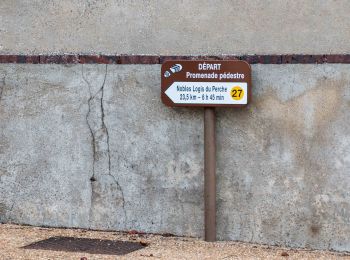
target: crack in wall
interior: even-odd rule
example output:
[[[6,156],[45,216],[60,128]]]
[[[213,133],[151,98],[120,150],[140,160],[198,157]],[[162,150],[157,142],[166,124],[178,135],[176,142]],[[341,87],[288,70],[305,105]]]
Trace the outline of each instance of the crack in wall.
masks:
[[[6,76],[3,76],[2,80],[2,84],[0,86],[0,102],[2,99],[3,92],[6,82]]]
[[[97,180],[97,176],[99,173],[98,169],[101,163],[104,163],[102,158],[100,156],[103,152],[103,148],[100,148],[99,144],[105,137],[107,160],[107,166],[106,170],[107,174],[103,170],[100,173],[101,176],[105,175],[111,177],[114,183],[119,191],[121,195],[122,206],[125,223],[127,218],[125,207],[125,202],[124,193],[122,188],[116,177],[111,173],[111,162],[110,141],[109,132],[105,122],[104,95],[104,89],[107,77],[108,71],[108,67],[106,64],[104,78],[101,87],[93,95],[93,87],[89,81],[84,74],[84,68],[82,65],[82,77],[85,82],[88,86],[89,92],[88,107],[88,111],[85,118],[88,126],[91,137],[91,143],[93,154],[92,174],[90,178],[91,188],[91,196],[90,203],[89,218],[88,222],[90,226],[93,213],[93,206],[94,197],[99,195],[96,189],[95,182],[99,180]],[[100,114],[94,122],[93,112],[99,112]],[[99,108],[100,112],[95,110]],[[97,106],[94,106],[97,101]]]
[[[104,81],[100,89],[101,95],[100,103],[101,109],[101,117],[102,129],[105,131],[106,135],[107,148],[108,162],[108,175],[111,176],[115,183],[122,196],[122,205],[125,221],[126,223],[127,217],[125,209],[125,199],[123,190],[121,186],[115,176],[111,174],[111,160],[109,136],[109,132],[107,127],[105,123],[105,119],[104,104],[103,99],[104,101],[104,88],[107,75],[107,66],[106,64],[106,69]]]
[[[91,142],[93,154],[93,166],[92,173],[93,173],[90,179],[90,181],[95,181],[94,174],[95,176],[95,167],[96,155],[95,136],[92,127],[89,122],[89,118],[91,111],[91,103],[94,97],[92,94],[91,90],[91,86],[88,80],[85,78],[84,73],[84,67],[82,64],[82,77],[85,82],[88,86],[89,94],[90,95],[88,101],[88,111],[85,117],[86,122],[89,129],[89,131],[91,135]]]
[[[93,183],[92,182],[96,181],[95,176],[95,171],[96,151],[96,140],[94,132],[92,126],[89,121],[89,117],[91,113],[91,103],[94,97],[92,94],[91,86],[88,80],[85,78],[84,73],[84,65],[82,65],[81,74],[82,72],[82,77],[85,83],[87,84],[89,93],[88,106],[88,111],[85,117],[86,122],[91,136],[91,143],[93,154],[92,172],[92,176],[90,177],[91,193],[90,203],[88,220],[89,226],[90,227],[91,218],[92,212],[93,197],[95,192]]]

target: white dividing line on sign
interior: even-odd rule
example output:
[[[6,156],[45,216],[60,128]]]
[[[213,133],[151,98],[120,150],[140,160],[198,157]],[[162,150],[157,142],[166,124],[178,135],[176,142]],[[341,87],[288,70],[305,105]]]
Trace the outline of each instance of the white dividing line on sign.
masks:
[[[174,103],[179,104],[247,104],[247,83],[239,82],[175,82],[164,92]]]

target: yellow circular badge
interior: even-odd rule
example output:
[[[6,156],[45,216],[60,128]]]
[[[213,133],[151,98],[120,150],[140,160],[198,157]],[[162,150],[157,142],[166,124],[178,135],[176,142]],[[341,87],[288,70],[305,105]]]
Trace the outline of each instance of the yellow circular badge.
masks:
[[[241,100],[244,96],[244,90],[239,86],[236,86],[232,87],[232,88],[230,92],[230,96],[231,94],[232,99],[237,100]]]

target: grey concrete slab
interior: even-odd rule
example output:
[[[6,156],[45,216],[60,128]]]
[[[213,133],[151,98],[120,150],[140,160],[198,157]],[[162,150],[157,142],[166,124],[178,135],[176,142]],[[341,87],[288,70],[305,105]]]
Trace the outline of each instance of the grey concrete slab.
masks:
[[[195,236],[203,236],[203,113],[201,109],[175,109],[165,107],[160,100],[160,65],[34,65],[0,64],[0,221],[39,225],[94,228],[98,229],[125,230],[135,229],[140,231]],[[253,65],[253,103],[244,109],[218,109],[218,170],[217,203],[218,238],[222,240],[236,240],[292,246],[340,250],[350,250],[349,230],[350,210],[349,176],[350,168],[350,85],[349,65]]]
[[[253,66],[254,101],[247,110],[221,110],[219,114],[218,137],[219,150],[218,155],[219,193],[219,233],[221,239],[243,240],[269,244],[273,241],[278,245],[345,250],[349,250],[349,232],[350,206],[349,202],[350,160],[350,94],[350,79],[346,71],[350,66],[336,65],[332,66],[310,65],[282,66],[276,65],[264,66]]]
[[[98,53],[111,54],[141,54],[186,55],[207,54],[211,55],[232,54],[323,54],[341,54],[350,52],[348,41],[350,37],[350,2],[346,0],[328,0],[308,1],[282,0],[262,1],[258,0],[208,1],[193,0],[171,1],[153,0],[149,1],[75,0],[1,0],[0,5],[0,54]]]

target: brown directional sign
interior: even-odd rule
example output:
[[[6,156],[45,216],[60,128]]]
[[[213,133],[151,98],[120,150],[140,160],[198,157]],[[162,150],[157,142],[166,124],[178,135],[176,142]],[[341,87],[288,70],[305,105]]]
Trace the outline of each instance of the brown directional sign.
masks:
[[[249,103],[251,96],[251,67],[246,61],[216,61],[212,60],[188,61],[178,60],[176,61],[167,61],[162,65],[161,74],[161,97],[162,101],[165,105],[173,107],[177,106],[186,107],[192,106],[199,107],[242,107]]]

